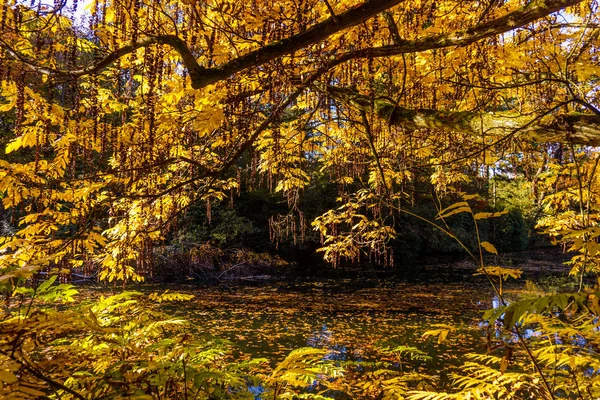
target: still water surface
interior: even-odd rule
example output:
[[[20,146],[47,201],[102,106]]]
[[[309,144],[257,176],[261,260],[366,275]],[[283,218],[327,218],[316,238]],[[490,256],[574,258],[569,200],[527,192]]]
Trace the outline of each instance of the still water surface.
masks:
[[[456,363],[462,353],[485,352],[485,332],[481,327],[481,311],[492,307],[493,298],[491,289],[482,279],[465,276],[464,279],[444,283],[390,282],[379,280],[354,280],[308,281],[292,283],[260,283],[190,289],[197,297],[183,309],[175,308],[168,310],[191,321],[190,333],[196,336],[218,337],[232,341],[242,353],[255,357],[266,358],[275,364],[283,360],[291,350],[308,346],[331,350],[331,357],[347,361],[377,361],[381,356],[380,347],[402,345],[413,346],[433,357],[416,368],[424,372],[439,371],[447,362]],[[446,341],[438,343],[437,338],[423,338],[423,333],[441,324],[454,326],[459,329],[450,333]]]

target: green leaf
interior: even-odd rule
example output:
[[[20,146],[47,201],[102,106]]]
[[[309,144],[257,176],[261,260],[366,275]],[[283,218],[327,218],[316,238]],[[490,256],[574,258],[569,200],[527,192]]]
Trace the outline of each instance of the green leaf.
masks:
[[[492,323],[499,319],[505,312],[507,307],[505,306],[500,306],[498,307],[486,310],[483,315],[482,319],[489,322]]]
[[[57,275],[52,275],[38,287],[37,291],[38,293],[42,293],[46,292],[51,285],[56,281],[57,277]]]

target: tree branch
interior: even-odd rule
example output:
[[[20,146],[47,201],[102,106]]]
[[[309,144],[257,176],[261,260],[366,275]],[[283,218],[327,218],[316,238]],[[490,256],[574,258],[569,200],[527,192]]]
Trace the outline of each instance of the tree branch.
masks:
[[[109,54],[95,65],[72,71],[62,71],[41,66],[25,58],[12,48],[3,39],[0,43],[12,57],[40,73],[66,78],[83,76],[98,72],[120,58],[140,48],[159,43],[169,45],[179,53],[192,81],[192,88],[199,89],[217,82],[243,70],[260,65],[320,41],[337,32],[361,23],[401,2],[401,0],[367,0],[367,1],[340,14],[315,25],[303,32],[255,50],[217,67],[207,68],[200,66],[184,41],[175,35],[148,36],[135,43],[123,47]],[[477,24],[473,27],[449,33],[428,36],[418,39],[397,41],[392,45],[355,50],[341,54],[327,64],[328,69],[356,58],[374,58],[398,55],[454,46],[465,46],[485,38],[500,34],[525,25],[567,7],[580,3],[583,0],[534,0],[525,6],[496,19]]]
[[[112,52],[94,65],[76,70],[66,71],[46,67],[29,60],[14,49],[5,41],[0,38],[0,46],[4,48],[10,56],[36,72],[66,79],[97,73],[111,64],[118,59],[141,48],[156,44],[168,45],[179,53],[191,79],[193,88],[198,89],[226,78],[235,73],[251,67],[256,66],[320,41],[332,34],[361,23],[373,16],[398,4],[402,0],[369,0],[338,15],[334,15],[322,22],[315,25],[303,32],[268,45],[248,53],[220,66],[208,69],[198,64],[186,43],[176,35],[165,35],[147,36],[134,43],[120,48]]]
[[[76,398],[83,400],[86,400],[84,396],[72,389],[59,382],[39,371],[29,359],[21,351],[19,352],[21,356],[20,359],[3,351],[1,353],[20,364],[24,368],[28,371],[35,377],[47,383],[56,388],[64,391],[72,395]]]
[[[398,30],[398,28],[393,18],[393,15],[388,11],[387,11],[383,13],[384,19],[385,19],[388,26],[388,28],[394,44],[398,45],[402,45],[402,40]]]
[[[573,113],[559,115],[547,122],[542,121],[534,123],[536,117],[502,113],[481,113],[466,111],[449,112],[430,109],[411,109],[399,106],[390,99],[381,97],[375,98],[373,102],[371,97],[363,95],[351,89],[338,87],[316,83],[312,86],[360,112],[373,112],[393,126],[401,126],[410,131],[421,129],[436,129],[446,131],[452,131],[481,136],[481,132],[491,135],[504,136],[518,130],[521,134],[525,134],[529,139],[541,142],[556,142],[600,146],[600,115],[593,114]]]
[[[580,3],[583,0],[534,0],[525,6],[496,19],[462,30],[423,37],[415,40],[402,40],[398,43],[379,47],[361,49],[344,53],[338,56],[328,64],[330,68],[348,61],[359,58],[375,58],[414,53],[449,47],[462,47],[483,39],[507,32],[535,21],[567,7]]]
[[[401,2],[401,0],[368,0],[362,4],[354,7],[338,15],[333,16],[322,22],[315,25],[303,32],[265,46],[217,67],[209,69],[200,74],[189,74],[192,81],[192,87],[198,89],[226,78],[245,69],[260,65],[318,42],[337,32],[361,23]]]
[[[353,59],[362,58],[374,58],[420,52],[435,49],[457,46],[465,46],[482,39],[504,33],[542,18],[552,13],[581,2],[583,0],[534,0],[525,6],[496,19],[478,24],[473,27],[449,33],[429,36],[414,40],[401,40],[391,45],[372,48],[366,48],[344,53],[335,58],[326,65],[328,69]],[[200,88],[225,78],[244,69],[262,64],[316,42],[338,31],[357,24],[394,5],[397,1],[378,2],[374,0],[366,2],[362,5],[337,16],[337,22],[331,18],[315,26],[303,33],[264,47],[216,68],[206,70],[204,74],[193,78],[191,74],[193,88]]]
[[[190,74],[201,74],[205,69],[196,62],[195,58],[183,40],[176,36],[172,35],[158,35],[156,36],[147,36],[134,43],[122,47],[112,52],[92,66],[87,67],[70,71],[65,71],[51,68],[40,65],[28,59],[15,50],[5,41],[0,38],[0,47],[4,48],[9,55],[35,72],[54,76],[58,79],[64,79],[75,78],[96,73],[107,67],[120,58],[133,52],[140,48],[146,47],[155,44],[160,44],[169,45],[177,51]]]

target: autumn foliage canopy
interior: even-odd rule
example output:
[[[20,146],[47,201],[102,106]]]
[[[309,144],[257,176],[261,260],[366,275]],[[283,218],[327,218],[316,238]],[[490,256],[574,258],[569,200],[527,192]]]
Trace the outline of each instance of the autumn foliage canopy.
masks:
[[[341,258],[356,259],[365,251],[388,263],[393,259],[385,246],[399,228],[393,222],[415,194],[422,178],[440,190],[457,189],[469,180],[469,171],[483,171],[500,163],[538,162],[559,143],[566,145],[600,145],[600,115],[598,99],[600,24],[596,0],[469,1],[329,0],[242,1],[226,0],[94,0],[83,3],[2,0],[0,7],[0,113],[4,154],[0,162],[0,189],[5,214],[17,228],[5,230],[0,251],[0,269],[3,281],[26,277],[45,267],[67,268],[98,265],[103,279],[139,280],[152,262],[152,252],[191,204],[204,203],[209,214],[212,205],[261,184],[286,196],[290,214],[272,220],[274,234],[291,231],[299,237],[312,228],[321,233],[324,257],[335,264]],[[319,175],[338,185],[339,206],[308,222],[300,205],[302,192]]]

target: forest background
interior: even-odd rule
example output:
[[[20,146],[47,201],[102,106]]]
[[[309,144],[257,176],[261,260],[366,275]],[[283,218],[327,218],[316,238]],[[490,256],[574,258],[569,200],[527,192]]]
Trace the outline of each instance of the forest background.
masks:
[[[593,286],[598,267],[598,154],[600,113],[598,98],[600,24],[596,1],[561,0],[507,1],[347,1],[303,0],[281,2],[98,0],[86,3],[1,0],[0,7],[0,105],[2,224],[0,283],[7,299],[2,321],[0,384],[5,396],[65,398],[189,398],[253,397],[247,382],[258,380],[264,397],[364,395],[394,398],[595,398],[598,392],[598,299]],[[74,299],[76,289],[57,277],[76,276],[123,284],[148,280],[220,280],[235,274],[270,275],[289,267],[329,269],[381,267],[406,271],[424,254],[471,256],[502,304],[484,315],[500,342],[455,375],[456,388],[442,393],[431,376],[398,370],[397,365],[375,366],[366,384],[342,381],[360,367],[335,363],[316,350],[299,350],[267,374],[259,362],[236,358],[211,342],[188,341],[183,321],[166,317],[149,303],[189,299],[186,294],[125,292],[66,311],[55,304]],[[503,282],[521,275],[519,269],[487,265],[487,256],[544,244],[548,239],[574,254],[569,264],[578,292],[547,295],[510,303],[504,300]],[[442,342],[454,328],[446,325],[428,332]],[[419,359],[418,349],[394,349],[387,353]],[[540,334],[524,336],[526,325]]]

